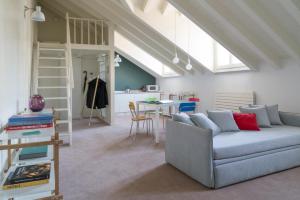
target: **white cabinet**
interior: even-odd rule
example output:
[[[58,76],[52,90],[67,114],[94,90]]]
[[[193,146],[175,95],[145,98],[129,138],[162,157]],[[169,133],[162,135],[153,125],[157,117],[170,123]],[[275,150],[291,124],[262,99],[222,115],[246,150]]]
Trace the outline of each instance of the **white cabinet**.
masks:
[[[154,97],[159,100],[160,100],[160,93],[152,93],[144,92],[140,92],[138,93],[115,93],[115,112],[118,113],[124,113],[129,112],[129,108],[128,105],[130,101],[134,102],[139,101],[143,101],[150,97]],[[140,107],[141,112],[142,111],[146,109],[145,107]]]

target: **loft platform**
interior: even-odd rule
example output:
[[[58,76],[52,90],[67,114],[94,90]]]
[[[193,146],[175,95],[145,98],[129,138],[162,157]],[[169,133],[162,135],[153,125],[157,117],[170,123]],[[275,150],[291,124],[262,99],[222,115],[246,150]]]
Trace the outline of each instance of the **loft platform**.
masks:
[[[69,44],[71,49],[75,49],[98,50],[110,50],[111,46],[109,43],[109,29],[110,25],[109,22],[103,19],[78,18],[74,17],[69,17],[68,12],[66,15],[67,41],[67,46]]]

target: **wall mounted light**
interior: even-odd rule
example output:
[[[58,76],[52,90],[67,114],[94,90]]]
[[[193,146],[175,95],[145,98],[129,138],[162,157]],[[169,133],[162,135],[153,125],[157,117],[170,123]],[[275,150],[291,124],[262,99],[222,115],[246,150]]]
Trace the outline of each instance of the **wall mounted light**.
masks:
[[[33,10],[32,15],[31,13],[31,18],[33,21],[44,22],[45,20],[45,16],[43,12],[41,10],[41,6],[36,6],[35,10],[34,8],[30,8],[26,6],[24,6],[24,17],[26,16],[26,12],[29,10]]]

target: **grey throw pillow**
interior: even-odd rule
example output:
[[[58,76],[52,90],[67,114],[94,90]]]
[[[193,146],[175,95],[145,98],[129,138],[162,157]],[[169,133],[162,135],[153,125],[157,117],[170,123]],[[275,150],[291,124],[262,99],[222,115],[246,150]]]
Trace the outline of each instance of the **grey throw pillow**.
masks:
[[[207,111],[208,114],[208,118],[212,120],[213,122],[217,124],[218,128],[219,126],[222,132],[238,131],[240,130],[237,125],[233,117],[233,115],[232,111],[226,110],[222,111]]]
[[[185,113],[177,113],[175,114],[174,114],[172,118],[174,119],[172,120],[179,122],[191,125],[196,125],[191,121],[190,116]]]
[[[278,104],[274,105],[266,105],[266,107],[269,119],[271,124],[274,125],[282,125],[283,123],[281,121],[279,114],[278,108]],[[250,105],[250,107],[265,107],[262,105]]]
[[[198,113],[190,115],[191,120],[193,121],[196,126],[206,129],[208,129],[212,130],[213,136],[215,136],[221,132],[220,128],[212,121],[205,115],[202,113]]]
[[[241,114],[242,113],[252,113],[256,114],[256,118],[258,123],[260,127],[265,128],[270,128],[271,126],[271,122],[270,122],[266,107],[264,106],[262,107],[240,107]]]

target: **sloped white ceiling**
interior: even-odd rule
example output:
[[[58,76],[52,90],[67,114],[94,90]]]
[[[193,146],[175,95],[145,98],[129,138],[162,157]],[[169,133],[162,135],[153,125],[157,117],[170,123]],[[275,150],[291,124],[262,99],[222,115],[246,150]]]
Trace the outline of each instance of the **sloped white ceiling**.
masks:
[[[271,66],[275,68],[284,67],[291,63],[300,64],[300,0],[232,0],[228,1],[220,0],[168,0],[168,2],[208,33],[249,67],[256,68],[267,66]],[[115,23],[119,32],[136,41],[139,46],[150,53],[154,56],[175,69],[179,72],[185,71],[184,67],[185,63],[180,63],[179,68],[170,62],[173,56],[173,47],[172,43],[150,27],[137,18],[131,13],[132,9],[141,9],[147,12],[151,7],[151,0],[78,0],[74,1],[68,0],[44,0],[43,2],[62,12],[68,11],[79,16],[105,17]],[[192,61],[196,69],[201,71],[205,70],[201,64],[194,60]],[[166,0],[161,0],[162,5],[166,8]],[[183,52],[179,52],[183,57],[187,55]]]
[[[269,65],[277,68],[285,66],[289,63],[299,63],[300,57],[300,1],[296,0],[233,0],[229,1],[219,0],[168,0],[171,4],[191,19],[195,23],[201,27],[236,56],[246,63],[248,63],[253,66],[262,66]]]

